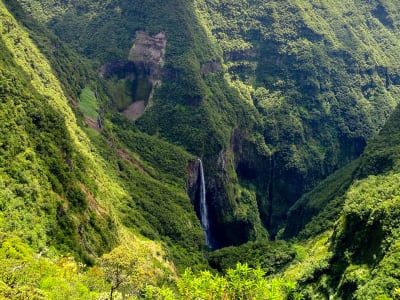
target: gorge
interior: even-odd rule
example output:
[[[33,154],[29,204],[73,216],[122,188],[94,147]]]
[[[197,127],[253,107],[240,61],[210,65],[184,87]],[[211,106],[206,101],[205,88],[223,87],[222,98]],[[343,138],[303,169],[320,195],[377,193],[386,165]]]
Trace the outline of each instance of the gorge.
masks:
[[[400,277],[397,266],[400,255],[399,150],[400,54],[400,2],[396,0],[359,1],[191,0],[100,1],[2,0],[0,4],[0,228],[0,298],[57,299],[239,299],[397,299],[400,292]]]

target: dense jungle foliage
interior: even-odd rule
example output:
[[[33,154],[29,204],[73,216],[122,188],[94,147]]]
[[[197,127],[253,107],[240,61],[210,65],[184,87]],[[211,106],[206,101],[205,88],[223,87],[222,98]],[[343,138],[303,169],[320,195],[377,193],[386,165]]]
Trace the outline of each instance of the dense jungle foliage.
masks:
[[[400,236],[399,215],[399,109],[395,109],[400,99],[400,4],[397,0],[357,1],[286,1],[236,0],[94,1],[2,0],[0,8],[0,299],[365,299],[396,299],[400,298],[399,247]],[[206,246],[200,220],[200,180],[198,158],[203,161],[210,228],[210,245]]]

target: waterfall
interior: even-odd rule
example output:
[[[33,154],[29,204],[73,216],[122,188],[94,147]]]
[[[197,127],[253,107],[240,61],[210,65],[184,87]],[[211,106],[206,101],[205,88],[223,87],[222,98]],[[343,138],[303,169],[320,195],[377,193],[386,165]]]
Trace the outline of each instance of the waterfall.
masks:
[[[200,219],[201,223],[205,236],[205,244],[209,247],[211,248],[211,245],[209,235],[209,226],[208,211],[206,199],[206,192],[205,185],[204,172],[202,163],[201,159],[198,159],[199,164],[200,186]]]

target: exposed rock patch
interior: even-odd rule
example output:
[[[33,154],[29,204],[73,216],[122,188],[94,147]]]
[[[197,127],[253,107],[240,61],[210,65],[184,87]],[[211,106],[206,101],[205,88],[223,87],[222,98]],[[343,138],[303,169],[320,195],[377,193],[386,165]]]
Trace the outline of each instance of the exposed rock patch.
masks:
[[[189,197],[194,204],[196,196],[196,195],[198,188],[197,184],[198,180],[199,170],[199,163],[198,159],[193,161],[189,161],[186,167],[187,173],[186,189],[189,196]]]
[[[142,116],[146,108],[145,101],[141,100],[140,101],[136,101],[129,106],[126,110],[124,110],[123,114],[128,117],[128,119],[132,120],[136,120],[141,116]]]
[[[151,80],[155,81],[161,79],[161,74],[162,68],[164,61],[164,57],[167,41],[165,33],[161,32],[153,36],[150,35],[143,31],[137,31],[135,41],[133,46],[130,51],[129,56],[129,60],[133,61],[137,67],[140,73],[148,74]]]
[[[145,113],[145,109],[151,100],[154,88],[161,78],[164,59],[165,50],[167,42],[165,33],[161,32],[153,36],[143,31],[137,31],[135,40],[129,54],[128,59],[109,62],[102,65],[100,71],[100,76],[111,81],[111,86],[115,89],[114,97],[116,102],[121,104],[120,110],[131,120],[136,120]]]
[[[100,132],[101,130],[101,128],[99,126],[99,122],[92,119],[88,117],[85,117],[85,122],[87,126],[95,130],[95,131]]]
[[[107,209],[98,202],[83,183],[81,183],[80,186],[81,190],[85,195],[91,209],[91,211],[93,211],[97,212],[99,216],[104,216],[108,215]]]
[[[127,153],[123,150],[118,148],[116,150],[117,155],[125,161],[132,165],[133,166],[141,172],[146,175],[151,176],[144,168],[142,165],[141,165],[136,161]]]
[[[70,97],[69,99],[74,109],[77,109],[78,107],[78,102],[74,97]]]
[[[100,75],[105,78],[109,78],[113,76],[117,76],[119,79],[134,76],[136,73],[136,69],[135,65],[133,61],[125,60],[117,60],[119,61],[115,61],[103,64],[100,70]]]

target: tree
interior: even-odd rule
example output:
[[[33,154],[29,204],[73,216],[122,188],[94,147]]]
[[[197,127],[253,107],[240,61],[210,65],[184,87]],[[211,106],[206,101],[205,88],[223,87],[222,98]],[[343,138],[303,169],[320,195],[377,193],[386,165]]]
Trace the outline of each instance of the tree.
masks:
[[[233,299],[249,300],[281,299],[302,299],[302,295],[296,292],[296,283],[291,281],[285,281],[282,279],[276,279],[267,280],[265,277],[265,272],[258,268],[251,268],[246,264],[242,264],[238,263],[235,269],[228,269],[225,277],[218,274],[213,274],[208,271],[203,271],[199,274],[195,274],[189,269],[186,270],[182,277],[178,279],[176,283],[180,295],[180,299],[184,300],[195,299],[204,299],[211,300],[218,299],[222,300]]]
[[[110,291],[110,300],[114,299],[113,298],[113,294],[117,289],[130,286],[132,283],[132,278],[131,278],[135,271],[137,264],[137,258],[125,245],[121,245],[112,250],[110,253],[105,254],[101,257],[100,262],[104,269],[105,279],[111,284]]]
[[[144,241],[134,240],[136,241],[129,241],[115,248],[109,253],[103,255],[99,260],[99,264],[103,269],[105,280],[110,283],[110,300],[112,300],[115,291],[119,291],[124,295],[136,295],[143,291],[147,284],[156,284],[158,278],[162,276],[164,270],[158,269],[162,266],[161,258],[156,254],[159,250],[153,243]]]

